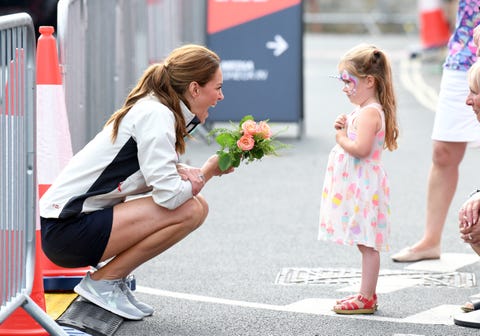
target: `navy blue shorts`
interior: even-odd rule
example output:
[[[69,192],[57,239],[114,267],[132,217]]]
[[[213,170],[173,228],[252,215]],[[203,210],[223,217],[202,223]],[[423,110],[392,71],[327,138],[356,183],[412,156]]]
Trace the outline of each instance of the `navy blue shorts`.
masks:
[[[45,218],[41,217],[41,226],[42,248],[45,254],[51,261],[59,266],[67,268],[73,268],[91,266],[95,266],[99,263],[107,245],[111,232],[113,220],[113,207],[86,214],[81,214],[75,217],[65,219],[49,218]]]

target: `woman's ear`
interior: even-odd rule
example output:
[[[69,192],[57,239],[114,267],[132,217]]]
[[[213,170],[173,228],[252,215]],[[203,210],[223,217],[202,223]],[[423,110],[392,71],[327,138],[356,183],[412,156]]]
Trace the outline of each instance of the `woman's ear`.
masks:
[[[189,88],[188,89],[191,96],[195,98],[198,97],[199,93],[199,84],[196,82],[194,81],[189,84]]]

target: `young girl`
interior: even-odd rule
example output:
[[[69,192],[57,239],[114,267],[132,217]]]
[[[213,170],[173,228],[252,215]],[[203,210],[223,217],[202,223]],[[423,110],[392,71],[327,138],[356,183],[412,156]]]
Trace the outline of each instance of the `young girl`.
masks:
[[[373,314],[377,306],[376,288],[380,264],[379,250],[388,250],[389,222],[389,183],[381,161],[381,155],[384,148],[395,151],[397,144],[398,128],[396,114],[396,102],[392,82],[391,66],[385,53],[372,45],[361,44],[348,51],[339,63],[338,68],[340,73],[339,78],[344,84],[343,90],[351,102],[358,107],[348,115],[341,115],[336,118],[334,125],[336,132],[336,145],[330,153],[324,183],[320,211],[319,240],[332,240],[340,244],[357,245],[362,255],[362,275],[359,293],[339,300],[333,309],[338,314]]]

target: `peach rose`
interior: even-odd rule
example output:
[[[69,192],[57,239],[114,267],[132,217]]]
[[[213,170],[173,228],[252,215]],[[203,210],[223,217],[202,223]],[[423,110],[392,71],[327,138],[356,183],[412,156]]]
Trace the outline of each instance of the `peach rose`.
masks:
[[[272,132],[270,126],[264,121],[260,121],[257,126],[257,134],[261,134],[264,139],[268,139],[272,136]]]
[[[254,146],[255,142],[252,136],[248,134],[245,134],[247,135],[243,135],[237,142],[237,146],[242,150],[245,151],[251,150]]]
[[[242,129],[245,135],[255,135],[257,131],[257,125],[255,121],[251,120],[246,120],[246,121],[242,123]]]

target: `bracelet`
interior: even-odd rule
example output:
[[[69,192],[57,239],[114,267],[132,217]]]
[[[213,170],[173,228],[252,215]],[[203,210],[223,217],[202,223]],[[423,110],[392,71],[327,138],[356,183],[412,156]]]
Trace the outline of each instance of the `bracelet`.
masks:
[[[480,189],[476,189],[476,190],[472,192],[469,194],[469,199],[471,197],[477,193],[479,193],[480,191]]]

